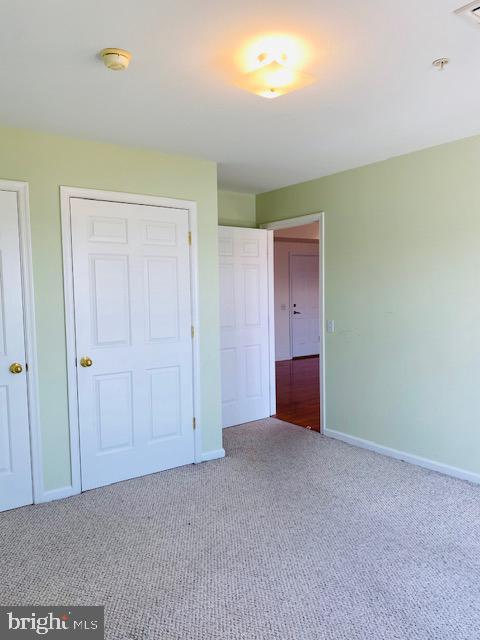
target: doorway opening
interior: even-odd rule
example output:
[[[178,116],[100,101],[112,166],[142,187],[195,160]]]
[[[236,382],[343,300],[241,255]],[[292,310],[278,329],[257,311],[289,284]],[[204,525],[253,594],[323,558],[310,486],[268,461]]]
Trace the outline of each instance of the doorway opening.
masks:
[[[323,433],[325,423],[324,360],[324,213],[320,212],[292,219],[263,224],[260,229],[219,226],[220,331],[220,351],[222,386],[222,427],[230,427],[274,416],[291,423]]]
[[[276,417],[287,422],[322,433],[324,424],[323,361],[324,342],[323,331],[324,296],[323,275],[323,214],[313,214],[294,219],[263,225],[264,228],[273,230],[274,259],[273,274],[275,333],[275,361]]]

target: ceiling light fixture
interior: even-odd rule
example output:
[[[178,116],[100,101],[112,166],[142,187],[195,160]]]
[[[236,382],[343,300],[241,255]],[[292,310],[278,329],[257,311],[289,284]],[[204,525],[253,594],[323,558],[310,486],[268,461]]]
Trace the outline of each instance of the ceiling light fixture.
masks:
[[[244,75],[244,79],[243,86],[251,92],[266,98],[274,98],[304,87],[310,84],[314,81],[313,77],[299,71],[288,66],[288,60],[284,53],[277,59],[270,59],[266,53],[263,53],[258,56],[258,68]]]
[[[117,48],[104,48],[99,54],[107,68],[114,71],[125,70],[128,68],[132,55],[131,53],[125,50]]]
[[[314,82],[314,78],[300,70],[306,56],[305,47],[301,42],[292,37],[277,35],[272,35],[254,43],[245,51],[244,58],[246,63],[243,74],[239,81],[240,86],[257,95],[268,98],[274,98],[304,87]]]
[[[480,0],[474,0],[474,1],[456,10],[455,9],[455,14],[465,17],[476,23],[480,23]]]

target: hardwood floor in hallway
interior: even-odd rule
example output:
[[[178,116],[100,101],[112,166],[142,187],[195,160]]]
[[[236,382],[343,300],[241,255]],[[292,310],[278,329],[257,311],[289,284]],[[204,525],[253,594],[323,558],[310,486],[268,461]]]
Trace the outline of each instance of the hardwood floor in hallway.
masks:
[[[316,431],[320,431],[320,399],[319,376],[319,356],[310,357],[276,362],[276,392],[277,410],[276,417],[280,419],[305,428],[309,428]]]

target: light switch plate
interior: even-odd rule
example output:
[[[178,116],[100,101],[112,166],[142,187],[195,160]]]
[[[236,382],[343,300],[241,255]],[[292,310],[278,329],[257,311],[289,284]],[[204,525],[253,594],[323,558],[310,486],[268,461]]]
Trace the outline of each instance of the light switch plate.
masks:
[[[330,333],[334,333],[335,331],[335,321],[333,320],[327,320],[327,332]]]

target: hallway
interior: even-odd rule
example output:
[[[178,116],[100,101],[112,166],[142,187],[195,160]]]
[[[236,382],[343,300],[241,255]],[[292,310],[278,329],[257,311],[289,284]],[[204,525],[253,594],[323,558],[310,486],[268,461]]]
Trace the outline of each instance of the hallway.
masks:
[[[287,422],[313,430],[320,431],[320,399],[319,376],[319,356],[300,358],[276,362],[276,388],[277,410],[276,417]]]

